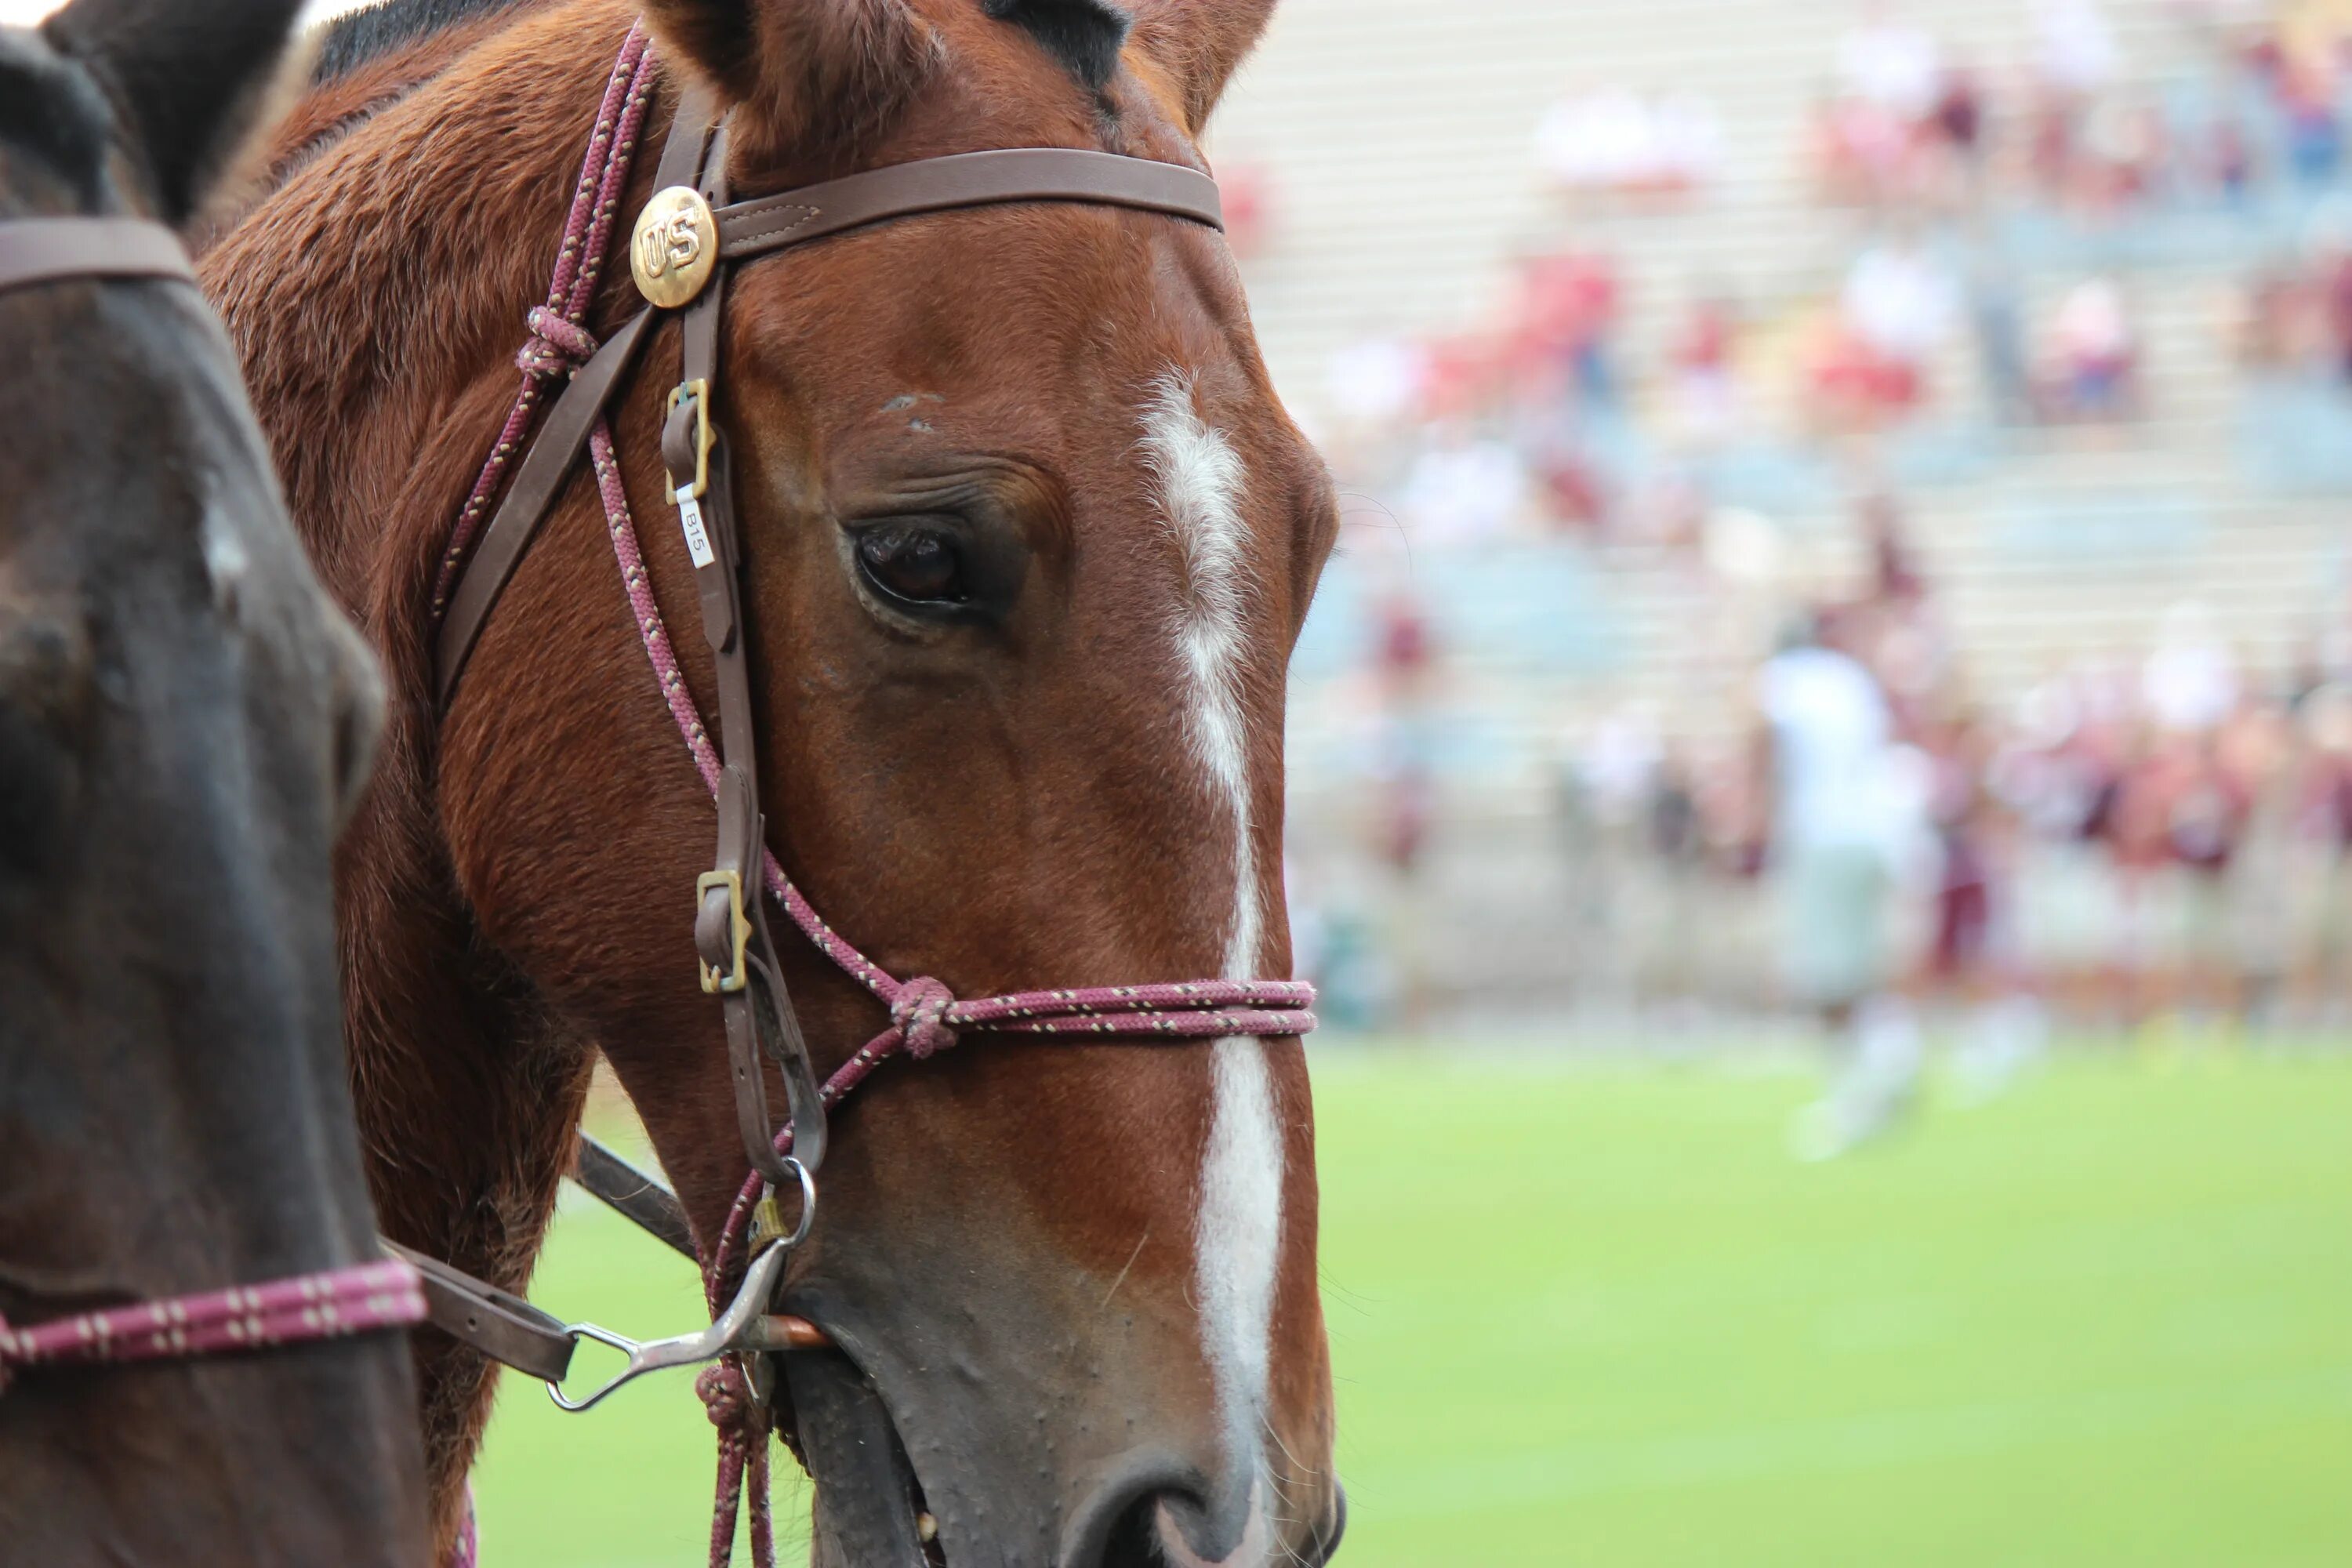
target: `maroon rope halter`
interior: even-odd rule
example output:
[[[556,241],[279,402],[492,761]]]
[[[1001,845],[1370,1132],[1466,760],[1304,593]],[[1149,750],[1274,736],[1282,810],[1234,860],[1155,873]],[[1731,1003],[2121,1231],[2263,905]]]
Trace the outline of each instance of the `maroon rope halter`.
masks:
[[[824,922],[763,847],[760,872],[767,892],[815,949],[887,1008],[889,1023],[825,1080],[818,1098],[829,1110],[896,1055],[926,1060],[975,1031],[1075,1040],[1174,1040],[1301,1036],[1315,1028],[1312,986],[1294,981],[1224,980],[1040,990],[965,1000],[929,975],[901,979],[887,973]],[[656,74],[653,52],[641,24],[631,30],[612,71],[583,165],[545,305],[529,312],[530,339],[516,359],[523,377],[511,410],[453,527],[432,599],[436,620],[446,614],[493,507],[523,450],[550,384],[586,365],[602,347],[586,326],[651,99]],[[609,417],[598,416],[586,443],[621,578],[656,681],[707,786],[718,799],[726,771],[687,682],[654,595],[614,448]],[[720,1467],[709,1561],[726,1563],[748,1483],[753,1562],[764,1568],[773,1562],[765,1415],[738,1361],[709,1368],[698,1386],[720,1433]],[[723,1310],[746,1261],[745,1244],[766,1184],[756,1169],[745,1182],[704,1265],[707,1298],[714,1318]],[[772,1140],[779,1156],[790,1152],[794,1132],[788,1123]]]
[[[0,1318],[0,1393],[5,1393],[19,1369],[68,1365],[105,1365],[190,1358],[315,1342],[415,1325],[426,1318],[426,1306],[416,1271],[404,1260],[383,1259],[247,1286],[238,1286],[77,1314],[15,1330]]]

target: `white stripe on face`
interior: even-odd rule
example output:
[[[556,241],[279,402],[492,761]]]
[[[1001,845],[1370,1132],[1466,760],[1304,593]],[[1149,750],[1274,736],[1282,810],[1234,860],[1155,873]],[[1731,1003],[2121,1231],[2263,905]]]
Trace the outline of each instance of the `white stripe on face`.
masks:
[[[1184,605],[1173,629],[1186,689],[1188,740],[1213,799],[1232,816],[1235,907],[1225,944],[1224,973],[1236,980],[1259,976],[1265,920],[1253,828],[1246,725],[1240,689],[1245,648],[1244,603],[1248,586],[1241,500],[1246,474],[1226,437],[1201,420],[1190,378],[1173,371],[1155,383],[1144,416],[1143,448],[1164,518],[1181,552],[1186,579]],[[1282,1144],[1265,1047],[1255,1038],[1226,1038],[1213,1046],[1213,1107],[1202,1173],[1202,1200],[1196,1226],[1196,1283],[1203,1344],[1230,1447],[1227,1462],[1254,1482],[1261,1458],[1259,1436],[1266,1398],[1271,1315],[1281,1229]]]

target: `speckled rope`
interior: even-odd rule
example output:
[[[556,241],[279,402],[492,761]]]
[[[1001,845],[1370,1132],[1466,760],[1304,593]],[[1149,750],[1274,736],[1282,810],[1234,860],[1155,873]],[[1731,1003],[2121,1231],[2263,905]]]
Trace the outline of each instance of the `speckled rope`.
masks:
[[[418,1273],[404,1260],[384,1260],[65,1317],[15,1330],[0,1319],[0,1393],[24,1369],[69,1365],[105,1365],[191,1358],[316,1342],[411,1326],[425,1320],[426,1305]]]
[[[740,1363],[733,1358],[704,1369],[695,1386],[719,1436],[719,1458],[709,1547],[709,1568],[725,1568],[731,1558],[733,1537],[748,1495],[750,1551],[754,1568],[774,1568],[774,1543],[770,1477],[769,1422],[767,1410],[752,1395]],[[725,1307],[722,1303],[712,1308],[714,1317]]]
[[[513,406],[456,521],[440,563],[432,597],[432,614],[436,619],[445,613],[460,572],[551,384],[593,356],[596,345],[582,326],[594,300],[620,200],[624,195],[656,78],[650,42],[641,24],[633,26],[612,71],[583,163],[545,304],[526,318],[533,335],[516,357],[522,378]]]
[[[457,1531],[444,1563],[444,1568],[478,1568],[479,1561],[479,1531],[474,1493],[469,1479],[465,1487]]]

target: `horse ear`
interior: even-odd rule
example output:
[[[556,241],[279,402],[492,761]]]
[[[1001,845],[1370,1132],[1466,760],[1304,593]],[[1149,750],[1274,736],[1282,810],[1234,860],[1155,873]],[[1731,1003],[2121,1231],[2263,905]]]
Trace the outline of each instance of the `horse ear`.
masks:
[[[162,216],[174,224],[188,219],[234,167],[239,153],[298,85],[302,51],[288,47],[300,0],[78,0],[42,25],[51,45],[100,77],[123,120],[134,151],[152,178]]]
[[[1137,0],[1133,16],[1132,47],[1151,65],[1167,74],[1177,91],[1188,131],[1196,136],[1202,131],[1232,76],[1260,40],[1272,14],[1276,0]]]
[[[923,83],[939,52],[935,34],[903,0],[645,0],[644,14],[668,57],[690,62],[716,88],[723,103],[736,111],[732,135],[739,157],[778,162],[855,148],[878,135]]]

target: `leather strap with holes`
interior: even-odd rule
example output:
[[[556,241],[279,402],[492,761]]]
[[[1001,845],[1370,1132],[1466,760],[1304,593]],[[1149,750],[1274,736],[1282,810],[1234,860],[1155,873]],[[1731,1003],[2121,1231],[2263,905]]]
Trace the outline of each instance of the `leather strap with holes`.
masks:
[[[826,1123],[813,1061],[782,977],[760,885],[764,833],[743,590],[743,556],[726,441],[713,405],[719,375],[726,275],[723,266],[683,313],[680,379],[662,434],[662,453],[674,506],[682,519],[698,510],[709,549],[695,560],[697,600],[716,676],[721,776],[718,797],[718,837],[712,876],[705,879],[696,921],[696,945],[705,971],[731,976],[720,994],[741,1140],[754,1169],[782,1191],[798,1187],[775,1142],[762,1069],[762,1041],[783,1074],[794,1133],[794,1157],[813,1172],[824,1159]],[[726,132],[723,126],[706,139],[672,133],[664,161],[682,145],[701,148],[699,187],[715,212],[726,208]]]

